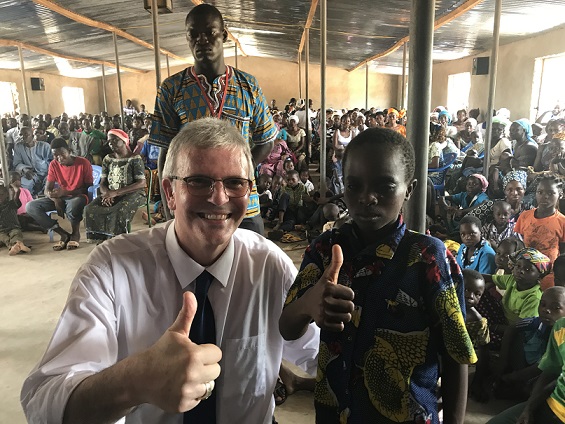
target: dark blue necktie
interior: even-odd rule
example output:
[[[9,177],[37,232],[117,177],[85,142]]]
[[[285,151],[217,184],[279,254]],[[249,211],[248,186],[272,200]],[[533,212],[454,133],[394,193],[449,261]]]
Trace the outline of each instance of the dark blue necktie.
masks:
[[[197,310],[193,320],[189,336],[190,340],[197,344],[216,344],[215,321],[212,307],[208,297],[208,290],[214,278],[208,271],[204,270],[196,279],[195,296],[198,303]],[[201,401],[196,407],[191,410],[184,413],[184,424],[216,424],[216,390],[214,390],[209,398]]]

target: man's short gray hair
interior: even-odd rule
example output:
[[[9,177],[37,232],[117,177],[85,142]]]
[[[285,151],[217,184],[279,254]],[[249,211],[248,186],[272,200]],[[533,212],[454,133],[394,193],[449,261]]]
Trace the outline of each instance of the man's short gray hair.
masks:
[[[214,118],[203,118],[191,122],[187,125],[174,137],[169,148],[163,170],[163,178],[170,178],[176,174],[178,161],[185,155],[189,155],[191,149],[196,148],[202,149],[223,148],[227,148],[236,151],[240,151],[245,157],[248,164],[248,176],[252,181],[254,176],[253,162],[249,145],[237,128],[226,121]]]

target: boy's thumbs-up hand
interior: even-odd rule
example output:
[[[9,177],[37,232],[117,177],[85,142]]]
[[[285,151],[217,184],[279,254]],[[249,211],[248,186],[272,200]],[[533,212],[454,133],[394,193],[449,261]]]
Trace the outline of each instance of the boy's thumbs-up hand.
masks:
[[[197,302],[193,293],[187,291],[183,296],[183,305],[176,319],[155,344],[145,351],[137,355],[135,362],[140,375],[136,375],[143,403],[150,403],[168,412],[177,413],[184,412],[193,408],[199,403],[199,399],[206,394],[207,388],[205,383],[214,381],[220,374],[219,362],[222,356],[222,352],[217,346],[210,344],[199,345],[192,342],[189,337],[191,327],[197,308]]]
[[[351,314],[354,308],[354,292],[348,287],[338,284],[338,278],[339,272],[343,263],[343,254],[340,246],[336,244],[332,248],[332,261],[319,280],[307,293],[310,298],[308,302],[311,306],[311,317],[321,329],[338,332],[344,330],[344,324],[351,320]]]

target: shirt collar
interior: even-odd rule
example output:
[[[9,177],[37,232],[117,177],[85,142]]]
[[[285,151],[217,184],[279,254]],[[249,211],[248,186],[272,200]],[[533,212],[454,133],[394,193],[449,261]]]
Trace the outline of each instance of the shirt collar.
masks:
[[[207,267],[200,265],[185,252],[179,244],[177,238],[174,227],[175,221],[173,220],[168,226],[165,243],[167,253],[183,291],[206,269],[223,287],[227,286],[234,259],[235,248],[233,234],[228,245],[225,250],[215,262]]]

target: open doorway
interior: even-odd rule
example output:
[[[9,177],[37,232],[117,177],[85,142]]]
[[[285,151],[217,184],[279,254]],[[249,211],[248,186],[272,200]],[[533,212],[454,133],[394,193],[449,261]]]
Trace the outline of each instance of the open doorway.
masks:
[[[447,102],[446,106],[451,114],[455,115],[458,110],[463,109],[468,110],[469,104],[469,99],[471,84],[471,72],[465,72],[463,73],[453,74],[448,76],[448,83]]]
[[[20,112],[19,107],[18,94],[16,84],[12,82],[8,82],[0,81],[0,115],[4,117],[6,113],[11,116],[15,116],[15,112]]]
[[[72,116],[74,115],[78,116],[81,112],[85,112],[84,92],[83,88],[77,87],[62,87],[62,94],[64,105],[65,111],[68,115]]]

